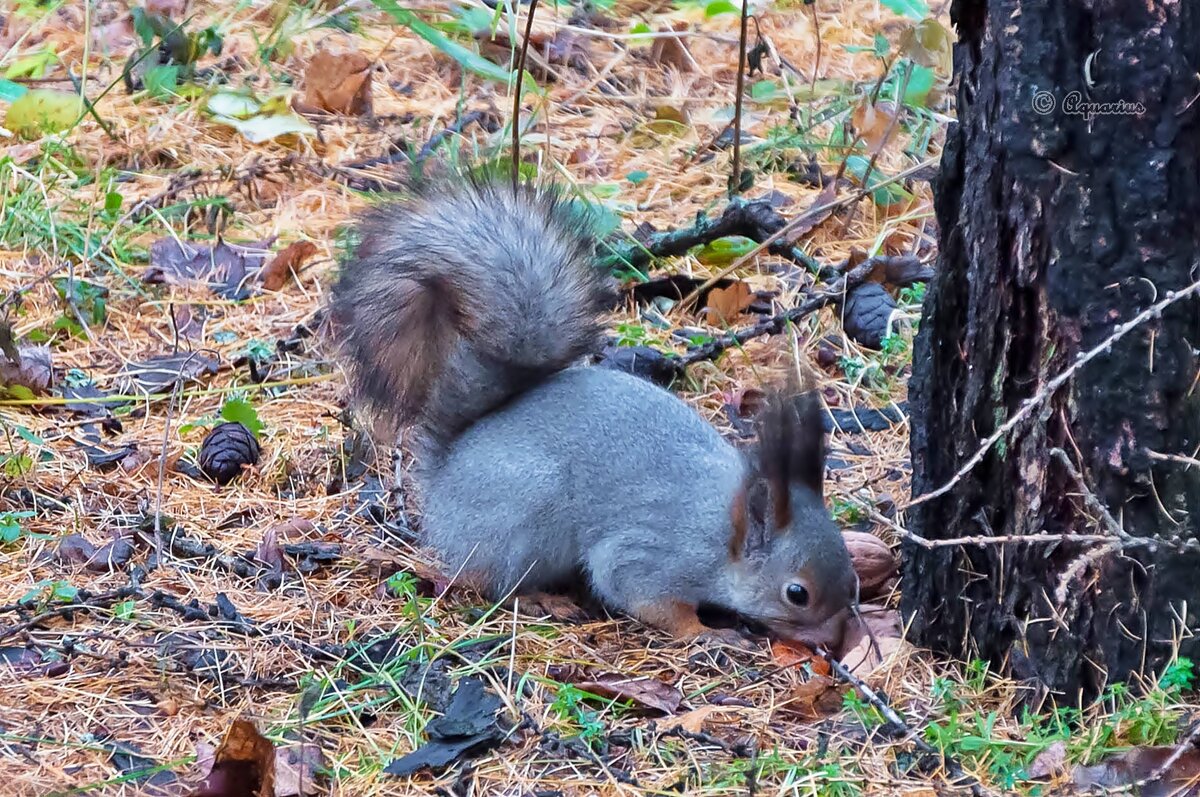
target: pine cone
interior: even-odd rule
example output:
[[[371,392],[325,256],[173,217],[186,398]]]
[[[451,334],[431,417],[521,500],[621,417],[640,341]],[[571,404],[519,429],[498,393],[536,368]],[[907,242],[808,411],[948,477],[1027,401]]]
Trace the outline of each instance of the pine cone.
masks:
[[[253,433],[243,424],[236,422],[225,422],[212,429],[202,443],[199,454],[199,463],[202,471],[219,485],[227,484],[241,473],[243,465],[252,465],[257,463],[260,452],[260,447]]]

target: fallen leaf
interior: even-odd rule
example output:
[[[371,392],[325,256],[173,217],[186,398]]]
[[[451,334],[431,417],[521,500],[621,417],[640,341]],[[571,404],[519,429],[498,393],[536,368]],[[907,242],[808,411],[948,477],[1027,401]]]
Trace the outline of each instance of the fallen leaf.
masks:
[[[175,307],[173,313],[173,331],[182,338],[190,340],[198,340],[203,338],[204,327],[208,316],[207,309],[199,305],[184,304]]]
[[[123,776],[122,781],[139,784],[139,792],[146,794],[163,794],[175,790],[179,778],[170,768],[158,769],[160,764],[152,758],[143,754],[140,748],[131,743],[119,743],[110,743],[110,762]]]
[[[612,166],[611,162],[595,147],[587,145],[579,145],[568,157],[568,163],[578,166],[582,174],[589,177],[601,177],[606,176],[611,172]]]
[[[85,568],[92,572],[110,572],[120,570],[132,559],[135,549],[131,541],[123,537],[118,537],[95,550],[95,551],[85,564]]]
[[[836,713],[842,709],[844,695],[850,684],[840,684],[827,676],[817,675],[794,687],[780,705],[781,709],[803,720],[816,720]]]
[[[303,517],[295,517],[276,524],[270,528],[281,540],[286,541],[297,539],[307,538],[316,528],[312,521]]]
[[[325,764],[324,754],[320,747],[313,743],[285,745],[277,749],[275,756],[274,797],[304,797],[320,792],[318,771],[324,768]]]
[[[652,63],[675,68],[680,72],[686,73],[695,72],[695,62],[686,47],[683,36],[654,38],[650,53],[650,59]],[[667,32],[684,33],[690,28],[686,21],[675,22],[671,29],[661,28],[658,32]]]
[[[422,769],[440,770],[460,760],[477,756],[501,744],[507,736],[503,723],[501,711],[503,704],[500,698],[485,688],[483,682],[475,678],[464,678],[459,683],[443,716],[430,721],[425,728],[429,741],[414,751],[388,764],[384,770],[387,774],[406,777]]]
[[[333,113],[357,116],[369,115],[372,111],[372,72],[373,62],[361,53],[354,51],[337,53],[323,49],[313,56],[305,72],[305,95],[303,101],[305,107]]]
[[[1134,748],[1111,757],[1093,766],[1075,766],[1070,783],[1080,789],[1118,789],[1154,777],[1179,750],[1174,745]],[[1200,750],[1193,746],[1183,751],[1160,776],[1144,784],[1137,793],[1143,797],[1195,797],[1200,794]]]
[[[136,36],[131,15],[127,13],[110,22],[92,29],[92,39],[93,47],[98,51],[110,56],[125,55],[136,41]]]
[[[927,17],[902,33],[899,43],[900,52],[922,66],[937,69],[947,75],[950,71],[952,62],[953,34],[932,17]]]
[[[862,623],[851,621],[837,658],[850,670],[862,676],[872,672],[893,655],[906,648],[899,611],[864,603],[860,608]],[[873,634],[879,650],[875,649],[868,627]]]
[[[278,253],[258,274],[264,289],[270,291],[278,291],[285,285],[288,279],[296,275],[302,263],[317,252],[317,246],[310,241],[301,241],[292,243]]]
[[[787,237],[788,243],[793,243],[816,228],[832,215],[833,209],[824,207],[836,200],[837,180],[830,180],[814,199],[811,204],[792,225],[792,229]]]
[[[1040,779],[1054,777],[1065,771],[1067,750],[1066,743],[1062,741],[1058,741],[1051,744],[1037,755],[1027,768],[1027,775],[1032,779]]]
[[[25,139],[36,139],[47,133],[56,133],[66,131],[79,119],[83,107],[78,94],[47,89],[32,89],[12,102],[5,118],[5,126]]]
[[[128,457],[138,451],[138,447],[135,443],[124,446],[112,451],[105,451],[102,447],[87,445],[79,445],[83,449],[86,457],[88,466],[93,469],[103,472],[115,469]]]
[[[752,304],[756,298],[748,283],[737,281],[725,288],[715,288],[708,294],[706,308],[709,322],[719,326],[728,326]]]
[[[679,727],[690,733],[701,733],[705,723],[713,714],[722,711],[724,707],[713,705],[704,705],[680,715],[673,719],[669,727]]]
[[[819,659],[815,652],[801,643],[787,640],[771,640],[771,647],[772,655],[777,665],[781,667],[795,667]]]
[[[246,284],[248,275],[260,268],[268,255],[269,242],[260,242],[242,245],[231,244],[222,240],[212,247],[191,243],[182,243],[170,236],[153,242],[150,247],[150,264],[143,273],[142,280],[149,284],[190,285],[196,283],[206,284],[215,294],[228,299],[245,299],[251,294]]]
[[[146,12],[150,14],[154,14],[165,17],[169,19],[177,19],[183,16],[187,10],[189,0],[144,0],[143,6]]]
[[[265,571],[258,579],[260,588],[271,589],[278,587],[282,581],[284,554],[280,546],[276,530],[273,526],[265,531],[262,539],[254,551],[254,558],[264,566]]]
[[[632,677],[617,673],[604,673],[574,684],[578,688],[598,696],[608,698],[629,700],[641,706],[667,714],[674,714],[682,700],[682,693],[674,687],[656,679],[647,677]]]
[[[74,564],[82,564],[91,559],[96,550],[95,546],[79,533],[74,533],[61,538],[55,553],[55,558],[62,562]]]
[[[168,355],[159,355],[140,361],[129,361],[119,373],[120,381],[120,393],[125,394],[134,394],[138,393],[159,394],[171,392],[177,382],[183,385],[198,381],[203,377],[214,375],[218,372],[219,361],[197,353],[183,353]]]
[[[230,727],[214,756],[213,765],[192,797],[270,797],[274,794],[275,750],[273,744],[259,733],[251,722],[237,718]]]
[[[868,99],[864,99],[853,111],[851,117],[852,123],[855,129],[867,145],[869,152],[874,153],[880,151],[886,143],[887,135],[895,126],[896,111],[894,103],[884,102],[871,103]]]
[[[16,359],[12,359],[10,353],[0,353],[0,388],[23,388],[32,394],[39,395],[48,393],[53,383],[53,370],[51,350],[48,346],[32,346],[26,345],[15,349]]]

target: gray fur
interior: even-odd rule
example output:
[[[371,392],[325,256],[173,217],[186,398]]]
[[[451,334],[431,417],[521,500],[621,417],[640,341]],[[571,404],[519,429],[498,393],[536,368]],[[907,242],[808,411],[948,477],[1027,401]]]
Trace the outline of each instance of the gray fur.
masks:
[[[428,441],[417,476],[422,498],[424,540],[437,552],[448,575],[459,575],[492,596],[562,587],[582,580],[610,607],[656,623],[670,605],[717,604],[792,636],[828,642],[838,637],[855,584],[846,547],[820,500],[823,440],[816,411],[774,412],[761,432],[770,443],[749,461],[678,397],[639,378],[612,370],[569,365],[595,348],[603,293],[589,258],[590,247],[551,195],[487,184],[440,192],[383,212],[367,222],[363,248],[337,288],[335,310],[345,327],[357,387],[374,406],[423,432]],[[799,608],[784,599],[787,584],[800,582],[813,594],[811,605]],[[744,530],[742,542],[731,546],[735,525]],[[817,408],[814,398],[794,405]]]

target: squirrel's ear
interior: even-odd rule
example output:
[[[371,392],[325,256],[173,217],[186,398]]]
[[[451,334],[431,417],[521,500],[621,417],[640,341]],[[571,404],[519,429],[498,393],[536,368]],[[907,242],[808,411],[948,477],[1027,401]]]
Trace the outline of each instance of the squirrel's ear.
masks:
[[[739,559],[750,549],[760,547],[769,539],[770,535],[766,528],[767,522],[767,509],[769,501],[767,484],[759,475],[752,470],[734,497],[731,506],[732,533],[730,540],[730,557],[735,560]]]
[[[815,392],[773,396],[759,418],[758,469],[769,485],[775,530],[782,531],[790,525],[792,517],[791,488],[798,486],[810,489],[822,501],[825,459],[825,441],[820,399]]]

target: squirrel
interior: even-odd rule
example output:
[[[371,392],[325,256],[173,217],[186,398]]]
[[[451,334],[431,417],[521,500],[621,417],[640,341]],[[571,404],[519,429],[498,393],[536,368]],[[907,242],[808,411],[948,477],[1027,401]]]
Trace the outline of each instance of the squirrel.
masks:
[[[359,219],[357,251],[344,266],[333,290],[332,311],[355,394],[387,429],[417,432],[415,478],[422,510],[421,536],[449,573],[495,600],[514,594],[550,592],[582,583],[605,606],[684,638],[702,636],[731,642],[731,629],[713,630],[702,616],[737,617],[742,626],[815,646],[837,647],[856,596],[857,581],[843,537],[823,506],[825,443],[818,396],[796,390],[774,396],[759,418],[759,442],[751,455],[735,448],[678,396],[641,378],[584,362],[604,346],[602,315],[614,305],[610,278],[598,266],[586,215],[553,188],[491,179],[424,186],[406,200],[379,206]]]

